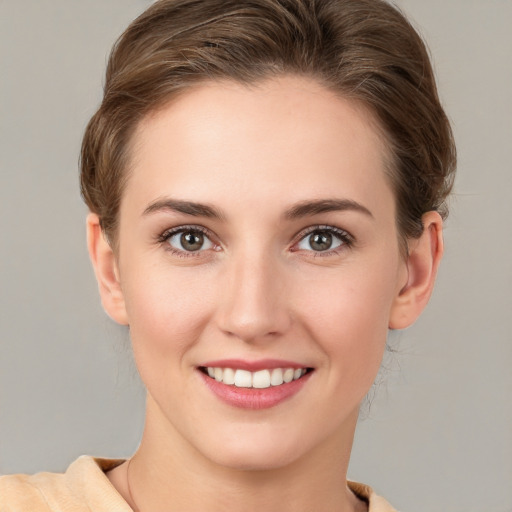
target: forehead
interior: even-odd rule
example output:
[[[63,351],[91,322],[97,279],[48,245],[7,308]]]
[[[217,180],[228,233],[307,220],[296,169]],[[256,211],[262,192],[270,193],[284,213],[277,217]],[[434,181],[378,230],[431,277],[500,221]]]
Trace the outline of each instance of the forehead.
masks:
[[[131,171],[123,202],[139,209],[159,195],[169,194],[183,199],[234,204],[240,199],[246,202],[264,195],[268,201],[295,202],[305,199],[324,198],[335,193],[360,201],[364,199],[379,202],[384,188],[390,194],[385,173],[386,149],[375,120],[360,104],[342,98],[310,78],[288,76],[264,81],[251,87],[229,81],[200,84],[174,99],[162,108],[146,117],[139,125],[134,137]]]

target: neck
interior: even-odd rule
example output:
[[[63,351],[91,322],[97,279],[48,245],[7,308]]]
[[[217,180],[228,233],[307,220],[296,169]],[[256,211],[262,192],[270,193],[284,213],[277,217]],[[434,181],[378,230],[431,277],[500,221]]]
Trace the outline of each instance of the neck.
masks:
[[[275,464],[267,468],[237,468],[222,466],[202,455],[167,424],[156,419],[162,413],[153,401],[148,399],[147,421],[142,441],[137,452],[131,460],[126,480],[128,492],[122,493],[133,508],[142,512],[191,512],[201,510],[218,511],[233,510],[277,512],[304,512],[314,510],[318,512],[352,512],[366,509],[346,486],[346,475],[357,415],[356,410],[345,431],[334,435],[302,458],[283,465]]]

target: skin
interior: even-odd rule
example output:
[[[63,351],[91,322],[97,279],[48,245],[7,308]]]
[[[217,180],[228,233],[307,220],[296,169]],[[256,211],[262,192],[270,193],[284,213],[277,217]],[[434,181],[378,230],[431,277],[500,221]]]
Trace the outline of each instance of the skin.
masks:
[[[424,235],[410,242],[407,258],[401,253],[396,224],[395,199],[385,172],[386,150],[372,116],[361,107],[330,92],[310,79],[286,76],[248,87],[229,82],[207,83],[193,89],[146,118],[138,128],[133,143],[133,161],[121,204],[117,254],[103,238],[96,214],[88,215],[89,248],[105,310],[118,323],[129,325],[136,362],[147,391],[146,426],[142,442],[129,467],[129,491],[126,463],[111,471],[108,476],[131,506],[147,511],[247,510],[252,511],[364,511],[367,507],[344,486],[359,406],[378,372],[389,328],[402,329],[414,322],[428,301],[442,252],[442,221],[435,211],[424,214]],[[252,360],[271,358],[291,360],[315,369],[299,393],[272,408],[260,410],[238,409],[219,400],[204,384],[197,367],[207,361],[229,358]],[[209,240],[201,251],[175,253],[161,235],[171,228],[190,225],[206,228]],[[330,226],[349,233],[349,239],[333,238],[336,249],[314,252],[305,230]],[[321,200],[348,200],[353,207],[290,218],[285,213],[300,203]],[[150,206],[167,199],[205,203],[220,213],[219,218],[189,214]],[[368,211],[353,208],[355,202]],[[170,241],[178,249],[177,236]]]

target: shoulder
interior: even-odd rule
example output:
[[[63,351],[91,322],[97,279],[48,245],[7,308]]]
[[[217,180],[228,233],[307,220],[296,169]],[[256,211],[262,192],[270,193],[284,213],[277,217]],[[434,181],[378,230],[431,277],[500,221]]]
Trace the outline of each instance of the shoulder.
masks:
[[[352,481],[348,481],[347,483],[350,490],[360,499],[368,503],[368,512],[399,512],[394,508],[382,497],[376,494],[370,486],[360,483]]]
[[[0,476],[0,512],[89,512],[94,509],[99,512],[115,510],[131,512],[131,510],[110,483],[104,472],[123,462],[103,459],[95,459],[91,457],[81,457],[69,466],[65,473],[51,473],[45,472],[32,475],[14,475]]]
[[[34,475],[9,475],[0,477],[0,512],[22,512],[26,511],[41,512],[51,511],[51,506],[48,502],[46,495],[51,494],[62,485],[61,478],[63,475],[48,473],[41,473]]]

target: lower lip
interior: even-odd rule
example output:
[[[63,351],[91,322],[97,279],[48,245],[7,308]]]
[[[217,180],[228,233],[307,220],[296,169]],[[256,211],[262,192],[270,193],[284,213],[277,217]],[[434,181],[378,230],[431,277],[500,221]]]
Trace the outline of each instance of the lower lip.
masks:
[[[224,384],[206,375],[202,371],[198,370],[205,383],[214,394],[224,402],[234,407],[245,409],[264,409],[273,407],[289,399],[298,393],[309,379],[313,372],[309,372],[300,378],[289,383],[285,383],[281,385],[261,389],[251,388],[243,388]]]

